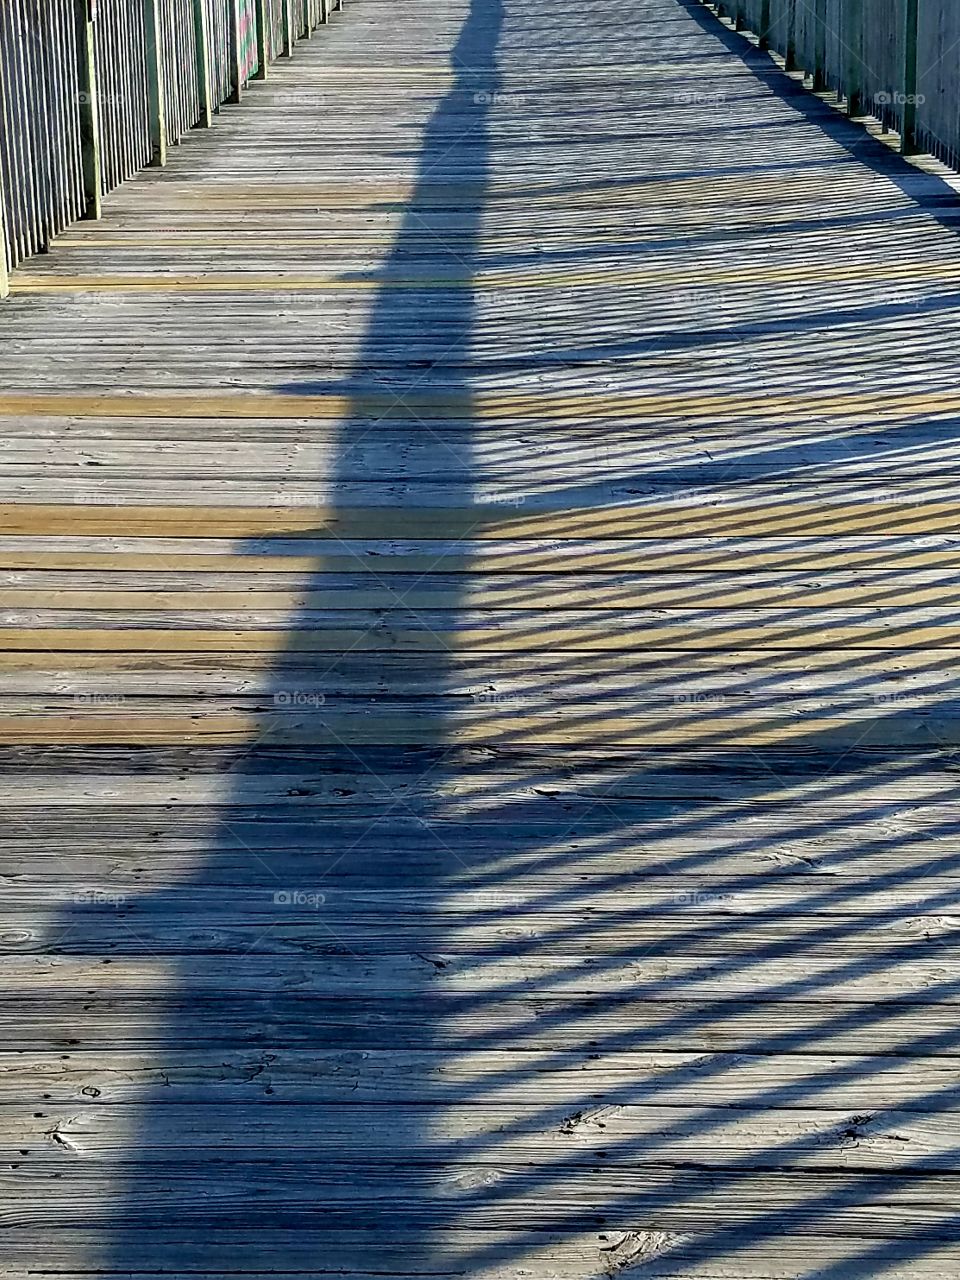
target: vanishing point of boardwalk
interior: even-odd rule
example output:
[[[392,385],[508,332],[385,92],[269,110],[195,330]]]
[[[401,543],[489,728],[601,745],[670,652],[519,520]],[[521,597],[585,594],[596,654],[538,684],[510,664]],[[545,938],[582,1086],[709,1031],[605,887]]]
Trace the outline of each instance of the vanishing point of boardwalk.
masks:
[[[219,121],[110,197],[102,223],[78,225],[17,271],[0,314],[0,789],[3,793],[0,1246],[4,1276],[318,1276],[586,1280],[619,1274],[697,1280],[932,1280],[960,1274],[960,774],[958,770],[960,259],[952,192],[837,114],[691,0],[588,0],[573,8],[541,0],[358,1]]]

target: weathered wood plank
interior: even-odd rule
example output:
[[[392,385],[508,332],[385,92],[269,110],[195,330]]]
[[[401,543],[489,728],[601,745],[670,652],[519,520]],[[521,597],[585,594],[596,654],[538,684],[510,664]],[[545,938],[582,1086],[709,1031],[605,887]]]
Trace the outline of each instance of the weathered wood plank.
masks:
[[[392,1104],[390,1126],[408,1137],[412,1162],[445,1164],[465,1173],[470,1167],[539,1164],[554,1170],[549,1181],[563,1181],[577,1167],[602,1162],[604,1168],[619,1170],[694,1164],[704,1169],[738,1165],[754,1168],[884,1173],[934,1171],[956,1174],[960,1165],[960,1113],[933,1106],[928,1114],[893,1110],[870,1116],[803,1106],[732,1109],[728,1108],[608,1105],[531,1104],[521,1108],[490,1104],[484,1099],[471,1108],[440,1108],[425,1133],[422,1107]],[[228,1128],[219,1114],[166,1102],[160,1116],[150,1118],[151,1146],[147,1162],[152,1168],[229,1157],[233,1162],[312,1159],[320,1132],[328,1158],[346,1166],[366,1164],[383,1131],[383,1114],[379,1105],[234,1105]],[[51,1167],[69,1169],[122,1159],[133,1135],[148,1119],[143,1106],[110,1107],[99,1105],[77,1108],[0,1107],[0,1154],[5,1162],[27,1159],[32,1169]]]
[[[253,1047],[214,1050],[161,1047],[152,1051],[95,1050],[0,1052],[0,1104],[20,1104],[30,1094],[43,1105],[129,1104],[150,1101],[196,1105],[378,1103],[431,1104],[453,1109],[456,1101],[472,1095],[491,1105],[549,1103],[575,1109],[588,1098],[590,1107],[629,1103],[634,1105],[751,1107],[759,1097],[858,1111],[868,1090],[872,1107],[927,1112],[933,1099],[950,1099],[957,1085],[960,1063],[956,1056],[786,1054],[782,1056],[705,1054],[662,1051],[596,1051],[586,1046],[575,1052],[516,1049],[507,1065],[501,1050],[465,1050],[451,1055],[441,1047],[358,1051],[326,1048],[295,1050],[279,1046],[267,1050]]]
[[[489,572],[514,573],[669,572],[775,572],[910,571],[956,569],[960,562],[960,537],[949,535],[861,535],[826,537],[810,534],[787,537],[738,538],[733,537],[570,539],[492,539],[477,542],[385,539],[315,539],[308,536],[240,538],[56,534],[48,533],[0,536],[0,565],[12,570],[111,570],[129,572],[168,570],[321,574],[326,573],[470,573],[471,579]]]
[[[182,1161],[174,1183],[163,1167],[142,1166],[132,1175],[126,1164],[99,1160],[96,1173],[78,1163],[54,1168],[24,1160],[13,1170],[0,1170],[0,1182],[10,1217],[20,1226],[39,1226],[55,1213],[66,1229],[81,1227],[133,1232],[171,1213],[191,1231],[243,1215],[249,1229],[266,1226],[296,1231],[322,1214],[327,1231],[349,1228],[359,1212],[371,1228],[392,1223],[401,1212],[409,1227],[427,1234],[443,1229],[453,1216],[461,1228],[510,1230],[519,1218],[538,1222],[538,1230],[585,1230],[603,1217],[609,1230],[685,1230],[691,1217],[716,1223],[716,1230],[751,1227],[760,1218],[768,1219],[767,1231],[800,1230],[815,1212],[825,1234],[862,1237],[864,1212],[873,1210],[873,1229],[881,1238],[954,1237],[949,1206],[955,1202],[960,1176],[953,1174],[850,1174],[838,1172],[768,1172],[747,1167],[714,1171],[652,1167],[640,1170],[604,1169],[602,1179],[592,1169],[559,1168],[551,1178],[523,1166],[433,1168],[413,1166],[402,1171],[388,1163],[366,1168],[281,1159],[248,1166],[234,1160],[230,1179],[199,1161]],[[119,1206],[116,1202],[116,1188],[121,1183],[130,1190]]]
[[[424,1232],[409,1228],[325,1232],[315,1227],[298,1229],[297,1233],[260,1227],[255,1231],[220,1227],[199,1232],[172,1232],[142,1224],[136,1228],[142,1251],[164,1271],[137,1271],[148,1280],[186,1280],[216,1265],[238,1271],[258,1255],[282,1260],[285,1274],[315,1276],[315,1259],[321,1254],[329,1267],[363,1280],[414,1280],[462,1274],[467,1265],[475,1280],[523,1280],[533,1271],[563,1280],[613,1274],[638,1266],[656,1280],[795,1280],[796,1275],[831,1269],[856,1277],[880,1273],[892,1280],[939,1280],[955,1271],[960,1245],[948,1239],[921,1239],[776,1233],[752,1224],[725,1234],[720,1248],[716,1236],[704,1231],[594,1227],[593,1231],[546,1230],[528,1233],[519,1259],[515,1235],[506,1230],[445,1228],[440,1239],[424,1240]],[[47,1274],[73,1280],[90,1275],[91,1259],[104,1261],[104,1235],[77,1228],[49,1243],[37,1229],[17,1228],[7,1231],[11,1280]]]
[[[438,571],[429,575],[397,572],[387,580],[349,574],[301,574],[292,579],[282,574],[233,575],[144,568],[133,581],[118,581],[114,574],[75,571],[68,574],[0,571],[0,610],[39,609],[114,611],[135,615],[139,610],[182,612],[247,610],[251,613],[357,609],[456,610],[482,609],[591,610],[691,609],[720,611],[748,608],[768,608],[784,611],[896,605],[900,610],[908,597],[911,610],[936,607],[949,611],[960,602],[960,573],[948,571],[835,571],[807,577],[792,573],[756,573],[746,582],[728,573],[645,574],[641,572],[571,574],[562,580],[556,573],[490,574],[477,581]]]

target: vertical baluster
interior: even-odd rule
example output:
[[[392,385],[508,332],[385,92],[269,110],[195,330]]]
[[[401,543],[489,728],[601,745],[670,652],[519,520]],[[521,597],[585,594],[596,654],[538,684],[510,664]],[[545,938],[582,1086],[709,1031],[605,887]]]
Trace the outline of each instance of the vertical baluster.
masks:
[[[793,72],[798,70],[797,47],[797,0],[787,0],[787,27],[784,54],[785,71]]]
[[[267,78],[268,59],[268,24],[271,16],[268,9],[268,0],[255,0],[254,11],[256,30],[255,36],[257,56],[257,69],[253,76],[255,80],[262,81]]]
[[[13,260],[12,236],[7,225],[6,206],[6,195],[2,170],[0,170],[0,299],[9,295],[9,282],[7,259]],[[4,70],[3,65],[4,33],[0,30],[0,157],[3,152],[3,139],[11,137],[11,124],[5,119],[7,98],[4,87]],[[4,19],[0,14],[0,24]]]
[[[862,109],[862,58],[864,29],[863,28],[864,16],[862,0],[844,0],[843,17],[843,28],[845,48],[845,60],[844,89],[848,114],[852,116],[859,115]]]
[[[196,69],[199,94],[200,116],[197,123],[203,127],[211,127],[214,107],[210,69],[210,23],[206,0],[193,0],[193,13],[196,51]]]
[[[12,260],[13,256],[11,240],[8,235],[6,211],[6,198],[2,173],[0,173],[0,299],[6,298],[9,294],[9,278],[7,262],[8,257]],[[2,93],[0,93],[0,110],[2,110]]]
[[[293,10],[293,0],[282,0],[283,41],[282,54],[285,57],[292,57],[296,38]]]
[[[771,21],[771,0],[761,0],[758,35],[759,47],[763,49],[767,48],[769,44],[769,36]]]
[[[826,10],[826,0],[816,0],[814,20],[814,51],[813,88],[817,93],[827,88],[826,56],[826,41],[827,33]]]
[[[918,43],[919,0],[903,0],[904,16],[902,39],[902,56],[901,83],[903,99],[901,109],[900,150],[903,155],[915,154],[917,148]]]
[[[244,70],[242,60],[242,48],[240,24],[240,0],[230,0],[228,7],[228,34],[230,81],[230,92],[226,100],[232,104],[240,104],[244,82]]]
[[[102,215],[102,166],[100,117],[94,24],[97,20],[96,0],[78,0],[78,38],[80,101],[79,105],[85,217],[98,220]]]
[[[6,218],[4,208],[4,193],[1,181],[0,183],[0,299],[6,298],[10,291],[7,258],[9,251],[9,243],[6,232]]]
[[[159,7],[160,0],[145,0],[144,17],[144,28],[146,40],[146,61],[149,117],[152,154],[151,165],[165,166],[167,158],[167,137],[165,75],[162,48],[163,32]]]

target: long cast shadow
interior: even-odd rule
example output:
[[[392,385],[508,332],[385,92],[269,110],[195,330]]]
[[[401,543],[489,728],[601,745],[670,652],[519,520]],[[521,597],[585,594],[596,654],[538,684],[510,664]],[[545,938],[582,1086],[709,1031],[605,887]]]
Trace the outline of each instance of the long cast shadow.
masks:
[[[216,1274],[339,1269],[381,1271],[393,1252],[368,1204],[371,1187],[402,1198],[405,1177],[428,1159],[435,1108],[397,1109],[375,1091],[356,1132],[348,1105],[335,1135],[305,1135],[299,1106],[283,1106],[283,1089],[272,1085],[270,1065],[288,1051],[318,1054],[308,1098],[341,1097],[338,1080],[372,1050],[410,1049],[410,1033],[384,974],[395,962],[389,942],[370,996],[364,991],[370,962],[342,927],[341,916],[354,917],[353,894],[337,888],[359,858],[365,865],[350,885],[436,893],[443,876],[397,866],[406,853],[393,842],[398,817],[409,817],[404,790],[440,796],[447,767],[443,751],[419,748],[417,741],[443,741],[443,725],[420,717],[406,745],[356,746],[338,718],[338,699],[367,643],[371,676],[380,662],[377,626],[358,638],[353,653],[311,652],[312,614],[288,619],[289,651],[277,653],[254,740],[237,764],[236,789],[202,866],[191,882],[134,904],[130,927],[152,915],[188,924],[198,898],[213,905],[214,918],[235,913],[215,905],[216,887],[238,876],[238,899],[254,903],[253,927],[223,947],[230,928],[174,966],[168,1010],[151,1048],[161,1060],[222,1043],[232,1055],[242,1044],[262,1082],[259,1107],[231,1111],[199,1100],[190,1120],[203,1145],[224,1144],[215,1161],[187,1150],[165,1195],[163,1157],[172,1140],[164,1087],[144,1099],[130,1147],[148,1154],[141,1165],[133,1156],[117,1234],[105,1266],[121,1273],[171,1263]],[[332,475],[316,479],[326,488],[370,485],[350,450],[379,427],[369,398],[398,407],[417,387],[438,385],[467,406],[454,468],[446,499],[453,508],[470,508],[469,370],[473,337],[474,291],[471,282],[488,180],[488,121],[498,87],[497,50],[503,16],[502,0],[472,0],[450,54],[451,84],[422,131],[417,171],[395,241],[379,271],[365,339],[352,375],[310,388],[353,398],[356,406],[340,427]],[[248,809],[250,789],[295,774],[297,795],[315,785],[328,796],[330,815],[357,787],[370,793],[369,811],[363,823],[291,822],[283,803]],[[238,943],[242,951],[274,953],[288,977],[248,991],[238,960],[239,985],[220,993],[211,983],[207,959],[227,956]],[[384,581],[341,527],[337,510],[316,536],[329,539],[349,576],[369,584]],[[423,272],[451,270],[461,279],[440,297],[399,285],[425,251],[431,259]],[[425,1267],[442,1221],[428,1225],[401,1223],[405,1251]],[[270,747],[279,723],[314,740],[335,720],[330,747]],[[349,994],[333,997],[308,978],[311,957],[323,968],[342,960],[341,982]],[[415,1005],[418,968],[426,997],[435,966],[418,960],[411,990],[409,967],[400,963],[404,1007]],[[363,515],[351,507],[345,524],[377,520],[378,502],[391,506],[387,482]],[[456,852],[423,821],[420,830],[444,861],[460,865]],[[333,1221],[336,1231],[313,1248],[291,1230],[317,1222],[325,1232]],[[412,444],[430,430],[411,415],[407,428]],[[438,689],[445,683],[445,662],[440,654],[430,666]],[[417,1032],[418,1048],[428,1052],[434,1039],[428,1025]],[[434,343],[443,355],[425,363],[417,351]],[[436,195],[447,185],[458,188],[448,205]],[[204,752],[197,751],[192,764],[204,769]],[[269,541],[248,549],[269,555]],[[292,994],[301,979],[308,993]],[[278,932],[293,940],[276,945]]]

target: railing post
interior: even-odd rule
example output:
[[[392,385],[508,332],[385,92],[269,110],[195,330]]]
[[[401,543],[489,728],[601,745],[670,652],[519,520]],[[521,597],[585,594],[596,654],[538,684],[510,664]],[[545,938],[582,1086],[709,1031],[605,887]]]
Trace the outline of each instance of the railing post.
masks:
[[[210,31],[209,16],[206,0],[193,0],[193,9],[196,57],[196,69],[199,92],[200,117],[197,123],[201,126],[208,128],[212,126],[214,109],[210,70]]]
[[[85,218],[98,219],[102,216],[102,183],[101,140],[94,26],[97,16],[96,8],[97,0],[79,0],[77,11],[78,20],[77,43],[79,58],[79,119],[85,212]]]
[[[826,0],[816,0],[814,20],[814,51],[813,88],[815,92],[823,91],[827,86],[826,63]]]
[[[904,0],[904,24],[902,36],[903,55],[901,81],[903,97],[901,108],[900,150],[903,155],[914,154],[917,150],[917,102],[918,80],[918,29],[919,7],[918,0]]]
[[[267,0],[255,0],[256,47],[257,53],[257,69],[252,78],[259,81],[266,80],[268,64],[268,11]]]
[[[152,164],[162,166],[166,165],[167,155],[166,104],[165,100],[164,67],[161,44],[162,36],[159,9],[159,0],[145,0],[145,15],[146,53],[149,115],[152,149]]]
[[[3,190],[0,186],[0,299],[6,298],[10,293],[9,276],[7,264],[8,242],[5,225],[6,221],[3,204]]]
[[[786,37],[784,51],[784,69],[788,72],[794,72],[798,70],[797,59],[797,0],[787,0]]]
[[[863,25],[864,18],[863,0],[844,0],[844,11],[843,34],[845,49],[845,58],[844,89],[847,106],[847,115],[854,116],[860,114],[862,107],[862,73]]]
[[[0,171],[0,299],[6,298],[9,294],[9,278],[7,262],[8,253],[12,262],[13,256],[7,225],[5,209],[6,203],[3,175]],[[4,128],[4,108],[5,96],[3,86],[3,63],[0,59],[0,129]]]
[[[302,15],[302,20],[303,34],[304,38],[310,38],[312,34],[311,9],[311,0],[300,0]]]
[[[292,57],[296,38],[293,14],[293,0],[282,0],[283,44],[282,55],[287,58]]]
[[[759,25],[760,29],[757,33],[759,46],[762,49],[766,49],[769,44],[769,36],[771,21],[771,0],[761,0]]]
[[[226,100],[231,104],[239,104],[242,97],[244,76],[243,75],[241,35],[240,30],[240,0],[229,0],[228,11],[228,52],[230,75],[230,92]]]

